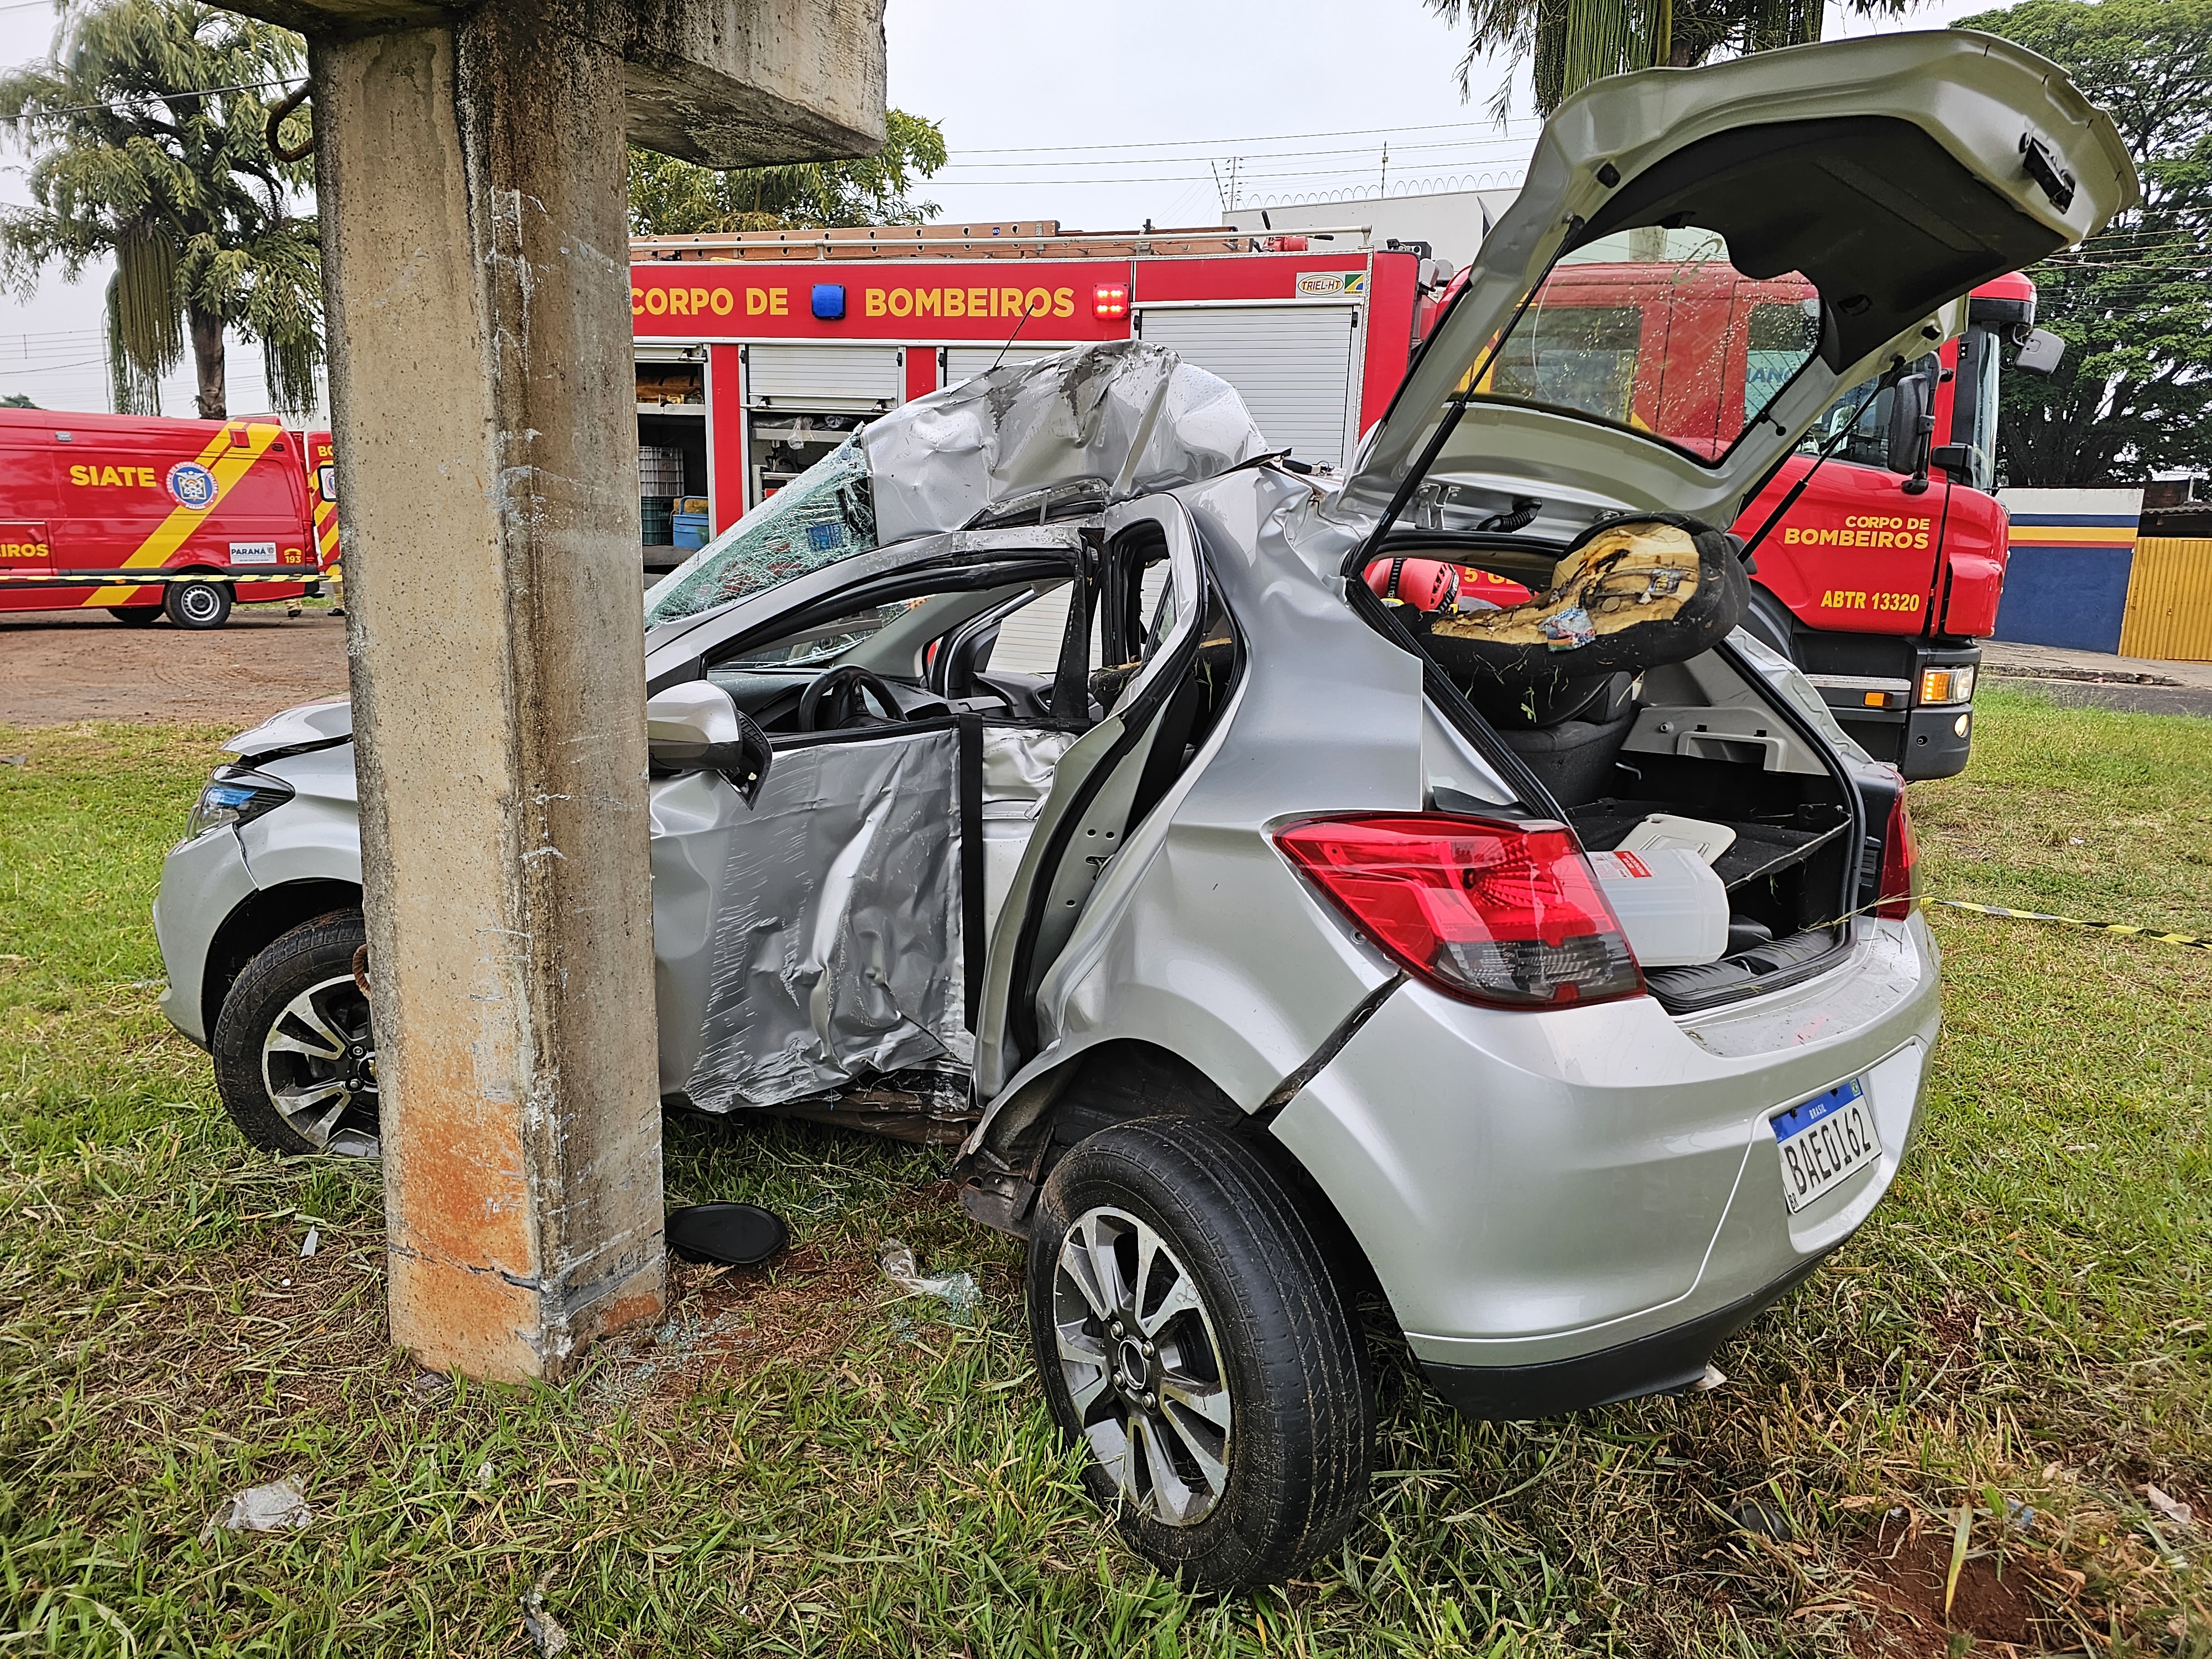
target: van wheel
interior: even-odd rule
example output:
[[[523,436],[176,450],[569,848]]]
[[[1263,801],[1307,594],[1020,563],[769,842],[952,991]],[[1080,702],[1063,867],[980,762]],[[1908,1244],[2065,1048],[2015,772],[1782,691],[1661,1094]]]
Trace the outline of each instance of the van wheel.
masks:
[[[161,620],[165,611],[162,605],[108,606],[109,613],[120,623],[135,627],[149,626]]]
[[[1049,1406],[1063,1432],[1086,1449],[1083,1480],[1136,1553],[1194,1590],[1239,1590],[1279,1582],[1339,1545],[1355,1521],[1366,1495],[1376,1429],[1366,1352],[1352,1310],[1292,1195],[1254,1150],[1221,1128],[1179,1117],[1116,1124],[1083,1140],[1060,1160],[1040,1195],[1028,1250],[1027,1291],[1032,1340]]]
[[[206,580],[183,580],[168,583],[162,609],[175,625],[192,630],[209,629],[222,626],[231,613],[233,599],[228,584]]]
[[[359,911],[340,911],[311,921],[279,937],[250,960],[227,994],[217,1019],[212,1045],[217,1090],[226,1110],[250,1144],[266,1151],[297,1154],[328,1151],[368,1156],[377,1152],[378,1102],[374,1047],[368,1004],[353,975],[353,963],[366,938]]]

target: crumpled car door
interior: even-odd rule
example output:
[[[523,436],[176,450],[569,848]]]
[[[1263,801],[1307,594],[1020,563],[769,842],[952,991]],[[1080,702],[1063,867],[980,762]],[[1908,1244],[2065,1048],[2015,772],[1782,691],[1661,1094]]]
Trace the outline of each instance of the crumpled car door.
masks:
[[[1149,617],[1138,669],[1117,690],[1112,709],[1062,757],[991,939],[973,1062],[976,1098],[990,1101],[1036,1047],[1034,993],[1077,925],[1104,868],[1158,793],[1158,778],[1180,763],[1181,736],[1173,729],[1178,696],[1197,662],[1211,599],[1194,526],[1180,502],[1166,495],[1127,503],[1105,514],[1106,562],[1092,597],[1142,586],[1134,580],[1118,582],[1110,562],[1137,557],[1136,538],[1154,536],[1165,543],[1167,578]]]

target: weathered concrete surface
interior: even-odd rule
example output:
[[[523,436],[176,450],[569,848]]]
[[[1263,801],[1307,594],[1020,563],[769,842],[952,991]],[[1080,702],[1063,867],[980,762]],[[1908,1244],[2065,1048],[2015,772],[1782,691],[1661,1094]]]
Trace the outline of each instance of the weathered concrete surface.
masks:
[[[412,0],[246,0],[238,7],[309,34],[357,749],[373,1006],[378,1036],[392,1335],[426,1364],[502,1380],[560,1376],[598,1332],[658,1311],[663,1285],[662,1210],[646,805],[641,604],[624,181],[626,134],[720,164],[822,159],[872,149],[884,132],[882,0],[500,0],[431,12]]]
[[[392,1335],[428,1365],[500,1379],[558,1375],[597,1330],[658,1310],[662,1275],[659,1126],[654,1068],[637,493],[632,445],[620,58],[549,30],[519,7],[475,12],[460,25],[314,43],[337,447],[346,514],[349,623],[384,1137]]]
[[[723,168],[870,155],[884,140],[885,88],[881,0],[611,0],[597,5],[514,5],[550,35],[563,35],[580,52],[611,52],[629,65],[623,81],[628,137],[649,149]],[[456,21],[469,13],[411,0],[232,0],[229,9],[267,19],[325,41]]]

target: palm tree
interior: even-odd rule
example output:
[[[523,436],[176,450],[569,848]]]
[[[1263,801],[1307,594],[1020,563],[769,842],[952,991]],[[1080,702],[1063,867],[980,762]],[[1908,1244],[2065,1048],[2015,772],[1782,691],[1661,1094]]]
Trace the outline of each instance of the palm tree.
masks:
[[[1479,59],[1502,49],[1510,66],[1530,59],[1538,112],[1547,115],[1574,92],[1603,76],[1657,66],[1692,67],[1717,52],[1741,54],[1820,40],[1824,9],[1821,0],[1424,0],[1430,9],[1455,26],[1464,17],[1470,29],[1470,45],[1457,70],[1462,97],[1471,96],[1471,71]],[[1846,0],[1851,9],[1863,14],[1900,15],[1913,0]],[[1510,95],[1510,80],[1492,100],[1492,112],[1503,119]]]
[[[0,210],[0,281],[27,295],[52,263],[71,281],[103,256],[116,261],[106,298],[114,404],[120,412],[158,412],[155,381],[191,351],[197,372],[198,415],[225,418],[225,333],[247,333],[263,344],[268,392],[276,408],[301,412],[313,406],[321,305],[317,221],[297,209],[312,185],[312,163],[272,155],[266,131],[270,107],[302,72],[303,43],[289,31],[187,0],[96,0],[65,6],[51,58],[0,75],[0,111],[15,143],[32,160],[27,179],[34,207]],[[279,141],[304,149],[307,119],[295,115]]]

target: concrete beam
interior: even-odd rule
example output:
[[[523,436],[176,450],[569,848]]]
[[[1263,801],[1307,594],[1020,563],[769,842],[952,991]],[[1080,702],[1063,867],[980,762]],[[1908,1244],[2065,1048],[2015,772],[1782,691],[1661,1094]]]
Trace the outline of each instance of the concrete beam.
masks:
[[[502,1380],[560,1376],[597,1332],[657,1313],[662,1292],[662,1202],[646,807],[641,595],[618,54],[542,27],[530,7],[493,3],[447,26],[313,43],[332,389],[342,498],[373,1006],[382,1096],[392,1336],[426,1365]]]
[[[720,168],[862,156],[878,150],[884,138],[885,56],[881,0],[612,0],[611,4],[514,6],[536,16],[540,28],[582,49],[615,53],[626,65],[622,87],[628,138],[651,149]],[[230,8],[333,43],[406,28],[459,24],[471,11],[406,0],[234,0]]]

